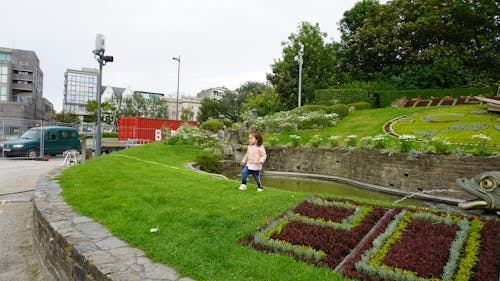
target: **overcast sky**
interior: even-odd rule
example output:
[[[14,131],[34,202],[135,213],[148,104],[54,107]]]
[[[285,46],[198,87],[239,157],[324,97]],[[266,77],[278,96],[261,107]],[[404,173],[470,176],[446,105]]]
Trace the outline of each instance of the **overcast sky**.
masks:
[[[44,77],[44,97],[51,101],[58,112],[62,109],[64,76],[65,69],[98,68],[98,64],[92,54],[95,44],[95,35],[100,32],[106,36],[106,54],[114,56],[115,61],[105,66],[103,72],[103,85],[107,85],[175,95],[177,87],[177,62],[171,58],[181,55],[180,76],[180,94],[192,97],[202,90],[218,86],[225,86],[232,90],[247,81],[265,82],[265,75],[271,71],[270,65],[282,56],[281,42],[286,41],[289,35],[296,32],[298,24],[302,21],[319,24],[322,31],[328,33],[328,41],[340,41],[338,23],[345,11],[351,9],[358,0],[312,0],[308,1],[290,0],[120,0],[2,0],[2,27],[0,31],[0,46],[4,47],[35,51],[39,58]]]

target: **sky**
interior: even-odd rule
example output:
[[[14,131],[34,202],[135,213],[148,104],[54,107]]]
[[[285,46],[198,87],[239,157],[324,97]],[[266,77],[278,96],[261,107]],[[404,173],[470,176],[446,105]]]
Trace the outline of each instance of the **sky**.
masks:
[[[327,41],[340,41],[339,22],[344,12],[352,8],[357,0],[313,0],[307,1],[291,0],[91,0],[24,0],[2,0],[2,27],[0,31],[0,47],[13,48],[34,51],[39,58],[44,77],[43,96],[53,103],[57,112],[62,111],[65,69],[98,68],[98,64],[93,55],[96,33],[105,35],[106,55],[114,55],[114,62],[106,64],[103,69],[103,84],[176,96],[178,63],[171,58],[181,56],[179,92],[181,96],[194,96],[202,90],[222,86],[234,90],[247,81],[266,82],[266,74],[271,72],[271,65],[283,56],[281,42],[286,41],[289,35],[296,32],[300,22],[318,23],[322,31],[327,33]]]

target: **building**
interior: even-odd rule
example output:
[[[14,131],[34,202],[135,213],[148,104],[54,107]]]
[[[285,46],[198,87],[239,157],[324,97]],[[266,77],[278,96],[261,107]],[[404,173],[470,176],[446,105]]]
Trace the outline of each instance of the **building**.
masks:
[[[221,87],[217,87],[204,90],[197,94],[197,98],[201,99],[206,98],[208,98],[214,100],[218,100],[222,99],[223,95],[230,90],[223,86]]]
[[[47,99],[43,98],[43,73],[40,67],[40,62],[38,57],[35,52],[31,51],[5,48],[0,47],[0,117],[7,118],[32,119],[39,120],[48,120],[54,111],[53,106]]]
[[[97,69],[83,68],[80,70],[67,69],[65,73],[63,111],[65,113],[77,114],[83,122],[84,115],[88,115],[86,108],[87,101],[92,101],[97,99],[97,87],[99,72]]]
[[[184,109],[190,110],[194,115],[187,121],[196,121],[199,111],[201,104],[201,99],[196,97],[188,97],[184,96],[179,98],[178,111],[179,109],[179,117],[181,117]],[[169,113],[169,119],[177,120],[176,115],[177,97],[165,97],[165,101],[167,105]]]

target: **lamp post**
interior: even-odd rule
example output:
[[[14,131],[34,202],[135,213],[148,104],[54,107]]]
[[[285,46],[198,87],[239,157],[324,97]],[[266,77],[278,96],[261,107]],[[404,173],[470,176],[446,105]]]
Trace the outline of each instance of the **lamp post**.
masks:
[[[94,56],[99,63],[99,73],[97,87],[97,92],[96,94],[98,110],[97,108],[96,132],[96,136],[95,155],[100,157],[102,148],[101,145],[102,134],[101,129],[101,119],[102,111],[101,107],[101,103],[102,71],[102,67],[108,62],[113,62],[114,59],[113,56],[104,56],[105,50],[105,40],[104,35],[100,34],[96,35],[95,49],[93,52]]]
[[[302,43],[300,43],[300,48],[298,56],[299,71],[299,75],[298,94],[298,107],[301,107],[301,95],[302,77],[302,71],[303,57],[304,47]]]
[[[179,112],[178,108],[179,104],[179,87],[180,71],[180,67],[181,59],[180,55],[177,57],[173,57],[172,59],[178,62],[178,71],[177,88],[176,105],[176,120],[179,120]]]

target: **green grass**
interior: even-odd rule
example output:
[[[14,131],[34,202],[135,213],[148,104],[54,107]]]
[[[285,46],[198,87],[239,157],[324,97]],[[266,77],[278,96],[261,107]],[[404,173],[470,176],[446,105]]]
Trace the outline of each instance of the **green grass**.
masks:
[[[393,130],[399,134],[415,135],[421,139],[423,134],[416,134],[419,132],[432,130],[439,131],[434,137],[448,140],[453,143],[457,143],[477,145],[480,144],[480,139],[472,138],[473,135],[483,134],[490,137],[491,141],[486,142],[487,145],[496,146],[500,146],[500,131],[495,129],[495,125],[500,127],[500,115],[496,113],[472,114],[470,113],[487,107],[480,105],[475,106],[467,106],[441,107],[438,109],[415,113],[393,124]],[[480,130],[473,130],[473,124],[480,124],[488,127]],[[459,126],[461,125],[466,127],[462,130],[457,130],[449,129],[455,126]],[[431,118],[433,122],[425,121],[425,117]]]
[[[377,109],[357,110],[352,112],[342,120],[335,126],[324,129],[312,130],[289,133],[283,133],[276,135],[279,139],[279,143],[290,143],[292,142],[288,135],[294,134],[300,136],[301,136],[303,144],[309,141],[313,135],[319,135],[326,139],[333,135],[344,138],[349,135],[357,135],[359,138],[367,136],[374,136],[383,133],[383,125],[388,121],[402,115],[428,110],[427,108],[379,108]],[[272,134],[268,134],[263,137],[267,137]]]
[[[204,152],[189,146],[171,146],[160,143],[156,143],[107,155],[87,161],[85,165],[74,166],[64,171],[60,178],[64,199],[80,214],[91,217],[105,226],[115,235],[135,247],[142,249],[152,260],[172,266],[183,275],[199,280],[348,280],[328,269],[316,267],[295,261],[292,257],[262,253],[248,246],[241,246],[237,241],[252,233],[283,212],[291,209],[310,195],[303,193],[290,193],[269,188],[261,193],[255,192],[256,186],[250,186],[249,190],[242,192],[237,189],[239,183],[218,178],[188,170],[184,164]],[[157,226],[160,230],[153,234],[148,230]]]

